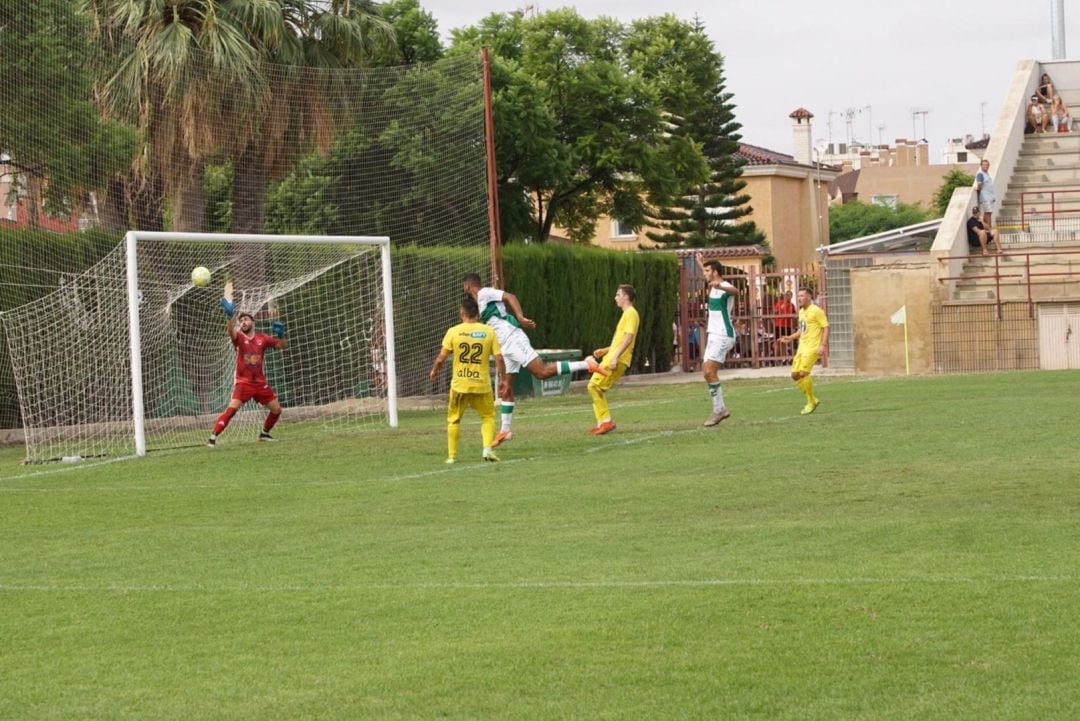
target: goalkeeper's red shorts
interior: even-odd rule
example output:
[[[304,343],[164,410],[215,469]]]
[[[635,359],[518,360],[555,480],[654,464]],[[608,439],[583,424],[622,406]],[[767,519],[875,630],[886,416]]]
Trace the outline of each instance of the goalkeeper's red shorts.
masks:
[[[235,382],[232,398],[240,401],[244,403],[252,399],[262,405],[266,405],[276,400],[276,396],[273,390],[268,384],[262,383],[252,383],[244,381]]]

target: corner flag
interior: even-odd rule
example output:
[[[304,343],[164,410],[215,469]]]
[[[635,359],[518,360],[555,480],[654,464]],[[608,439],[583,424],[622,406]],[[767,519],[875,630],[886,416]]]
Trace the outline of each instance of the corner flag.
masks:
[[[906,304],[891,315],[890,322],[894,325],[904,325],[905,373],[910,375],[908,332],[906,318]]]

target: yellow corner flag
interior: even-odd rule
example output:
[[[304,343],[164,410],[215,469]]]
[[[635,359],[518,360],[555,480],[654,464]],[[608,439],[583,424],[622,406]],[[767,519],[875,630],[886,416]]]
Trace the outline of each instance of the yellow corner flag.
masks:
[[[904,325],[905,373],[910,375],[909,348],[906,315],[906,304],[891,315],[890,320],[893,325]]]

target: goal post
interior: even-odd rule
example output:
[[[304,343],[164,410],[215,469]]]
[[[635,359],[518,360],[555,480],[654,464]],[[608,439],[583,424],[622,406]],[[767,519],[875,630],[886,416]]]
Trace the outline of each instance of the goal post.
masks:
[[[24,421],[28,463],[76,457],[145,455],[148,451],[202,444],[230,399],[238,353],[226,333],[219,300],[228,296],[238,313],[252,314],[257,330],[269,333],[272,324],[284,324],[290,347],[264,356],[266,375],[284,409],[284,418],[316,428],[301,433],[363,425],[398,426],[398,387],[389,237],[347,236],[257,235],[128,231],[123,242],[89,270],[73,277],[50,295],[2,316]],[[222,440],[254,440],[266,411],[251,402],[237,413]],[[211,282],[205,287],[194,286],[190,274],[197,265],[211,269]]]
[[[383,322],[385,330],[385,360],[388,422],[392,428],[398,427],[394,337],[392,280],[389,236],[325,236],[319,237],[291,235],[184,233],[153,231],[129,231],[125,236],[126,274],[131,362],[132,416],[136,456],[144,456],[146,452],[145,410],[143,400],[142,356],[140,322],[140,289],[138,255],[138,241],[188,242],[193,243],[202,242],[240,244],[320,244],[374,246],[379,248],[382,274]]]

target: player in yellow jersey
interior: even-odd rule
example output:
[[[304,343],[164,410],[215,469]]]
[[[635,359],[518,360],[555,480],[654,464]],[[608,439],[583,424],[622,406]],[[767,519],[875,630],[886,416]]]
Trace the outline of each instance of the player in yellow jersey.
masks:
[[[822,309],[813,303],[811,293],[805,289],[800,289],[797,294],[797,302],[799,307],[798,320],[798,329],[793,333],[780,339],[784,343],[799,339],[798,349],[793,359],[791,370],[791,377],[806,397],[807,403],[800,413],[806,415],[814,412],[821,401],[814,395],[811,373],[813,367],[827,346],[829,335],[829,325],[826,315]]]
[[[601,361],[605,374],[599,371],[593,373],[587,388],[593,402],[593,412],[598,425],[589,431],[595,435],[602,435],[615,430],[616,424],[612,421],[608,405],[605,398],[606,393],[629,368],[640,324],[639,314],[633,305],[637,291],[630,285],[624,284],[619,286],[614,299],[617,306],[623,311],[609,346],[595,350],[592,356]]]
[[[494,397],[489,369],[490,358],[494,357],[499,375],[504,372],[504,364],[499,343],[492,328],[479,322],[479,310],[476,301],[468,296],[462,302],[460,313],[461,323],[450,328],[444,336],[440,352],[428,376],[432,381],[436,380],[447,357],[453,354],[452,375],[447,416],[448,455],[446,463],[456,463],[461,420],[466,408],[471,406],[481,416],[481,431],[483,446],[483,461],[499,461],[492,449],[494,437]]]

